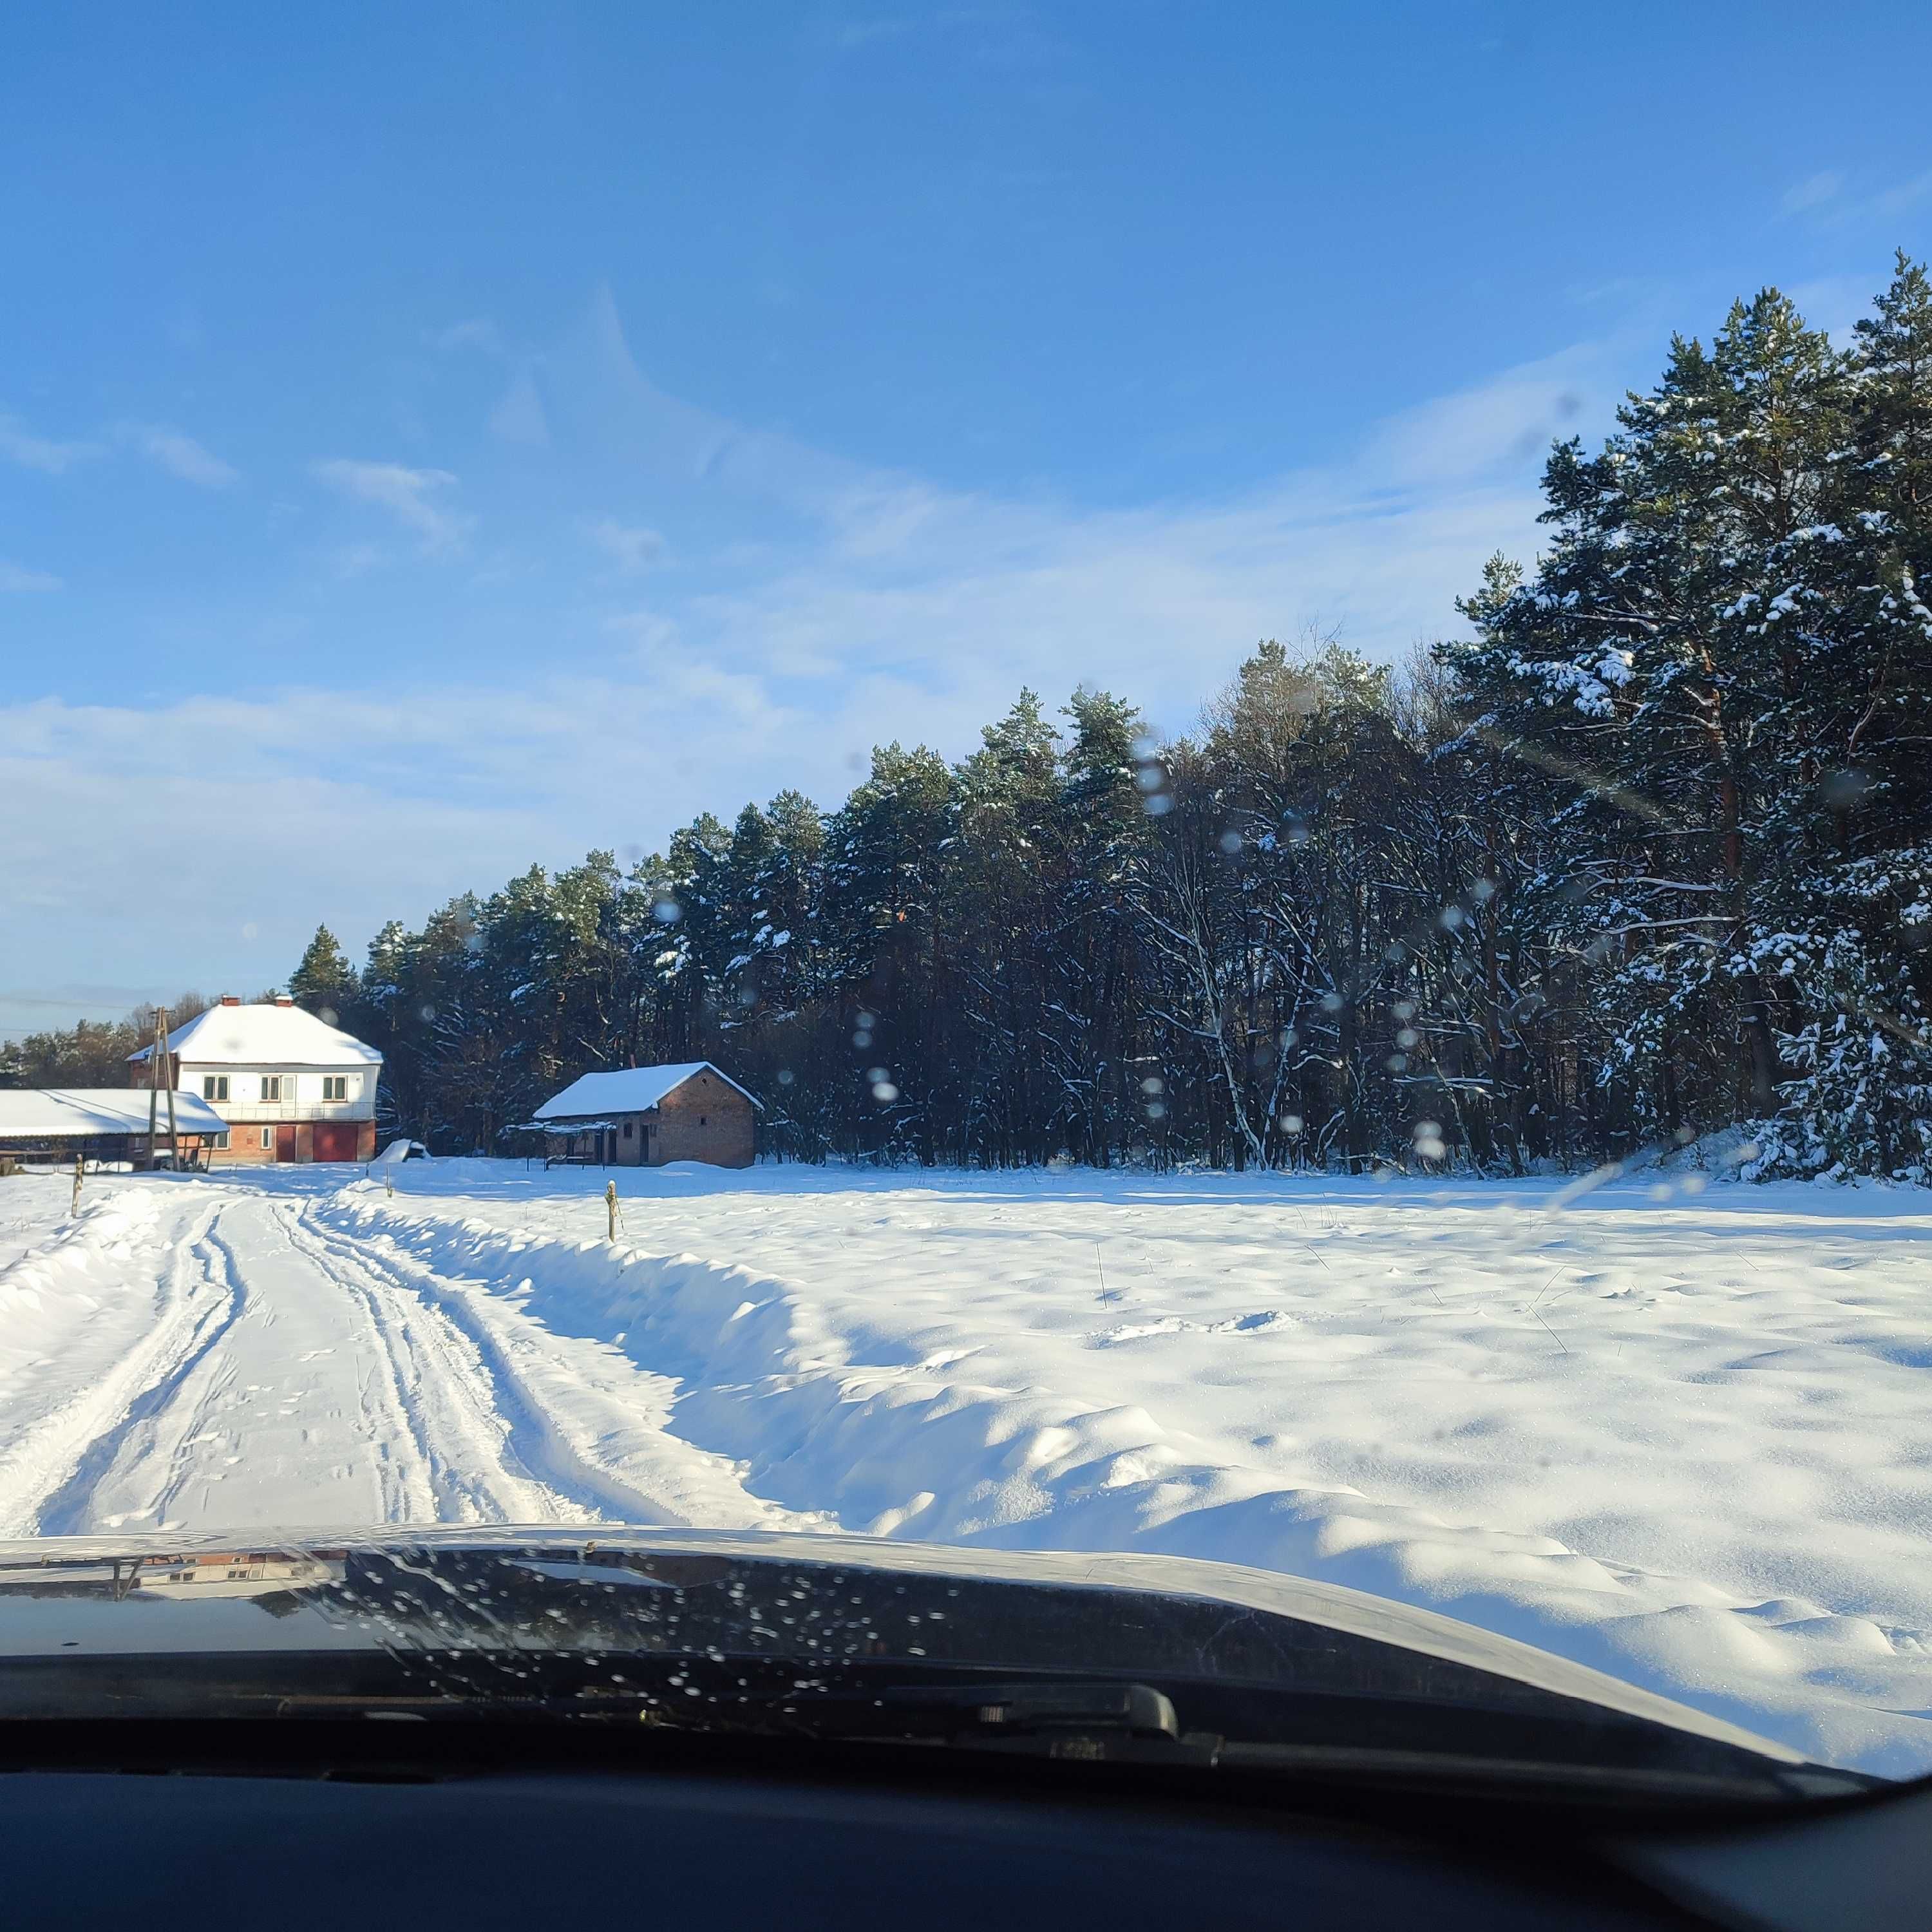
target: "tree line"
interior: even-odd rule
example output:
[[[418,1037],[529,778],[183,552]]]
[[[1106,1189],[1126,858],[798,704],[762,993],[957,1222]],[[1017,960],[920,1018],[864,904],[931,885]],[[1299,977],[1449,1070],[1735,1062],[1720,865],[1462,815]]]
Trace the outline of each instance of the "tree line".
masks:
[[[1628,400],[1601,448],[1558,444],[1544,473],[1546,550],[1532,570],[1496,557],[1460,608],[1468,629],[1392,670],[1322,639],[1261,644],[1189,734],[1156,741],[1129,700],[1084,688],[1055,712],[1028,691],[961,760],[892,743],[834,811],[789,790],[726,823],[704,814],[631,866],[603,851],[382,928],[358,969],[321,930],[290,982],[295,998],[382,1049],[386,1123],[442,1150],[516,1149],[539,1102],[586,1070],[710,1058],[761,1097],[765,1146],[782,1155],[1006,1166],[1048,1162],[1523,1172],[1594,1162],[1737,1126],[1748,1174],[1928,1175],[1932,1126],[1932,288],[1902,255],[1891,284],[1840,347],[1772,290],[1735,306],[1709,343],[1677,338],[1658,386]],[[86,1028],[22,1043],[15,1078],[98,1047]]]
[[[108,1088],[126,1086],[130,1079],[129,1056],[153,1043],[158,1012],[166,1010],[171,1028],[195,1018],[214,1003],[208,996],[192,991],[180,994],[164,1010],[151,1004],[140,1005],[118,1021],[81,1021],[70,1029],[34,1033],[14,1042],[0,1041],[0,1087],[52,1088]],[[258,996],[264,999],[273,997],[272,991]]]

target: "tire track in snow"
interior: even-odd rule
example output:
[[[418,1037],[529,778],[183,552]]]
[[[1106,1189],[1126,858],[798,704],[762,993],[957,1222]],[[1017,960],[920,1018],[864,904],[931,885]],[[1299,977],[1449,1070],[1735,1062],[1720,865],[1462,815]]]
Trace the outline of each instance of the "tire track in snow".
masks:
[[[434,1453],[418,1429],[402,1370],[387,1332],[365,1297],[328,1268],[318,1268],[295,1234],[301,1207],[263,1204],[274,1232],[305,1272],[312,1270],[350,1304],[370,1345],[356,1358],[357,1412],[363,1437],[378,1448],[382,1520],[391,1522],[442,1521]],[[265,1293],[261,1298],[263,1327],[275,1324],[274,1301]]]
[[[202,1280],[219,1298],[202,1308],[194,1333],[178,1355],[132,1401],[117,1422],[88,1444],[71,1474],[40,1507],[37,1534],[44,1536],[80,1534],[92,1526],[87,1506],[98,1483],[148,1424],[165,1411],[234,1323],[244,1304],[230,1250],[216,1231],[221,1210],[218,1208],[200,1234],[187,1247],[187,1254],[199,1268]]]
[[[499,1384],[472,1339],[412,1288],[380,1267],[358,1244],[332,1236],[311,1218],[310,1202],[278,1211],[278,1219],[290,1244],[315,1273],[359,1304],[382,1363],[382,1398],[414,1444],[429,1492],[428,1511],[409,1506],[391,1511],[388,1520],[589,1522],[604,1520],[595,1502],[568,1494],[532,1470],[518,1451],[515,1422],[502,1412]]]
[[[591,1521],[594,1512],[531,1476],[506,1448],[512,1424],[497,1413],[494,1382],[472,1344],[424,1299],[350,1253],[331,1250],[304,1222],[305,1204],[238,1190],[217,1204],[191,1249],[178,1250],[176,1272],[191,1267],[202,1288],[205,1318],[121,1400],[97,1400],[69,1418],[74,1450],[59,1477],[33,1498],[42,1533],[142,1524],[216,1529],[346,1528],[376,1522]]]
[[[167,1265],[155,1282],[154,1320],[112,1364],[0,1453],[0,1537],[23,1538],[53,1532],[43,1525],[50,1512],[66,1520],[76,1499],[75,1479],[96,1443],[121,1431],[132,1412],[154,1391],[176,1387],[208,1346],[210,1321],[218,1328],[232,1308],[203,1266],[206,1239],[220,1208],[211,1208],[190,1236],[175,1244]]]
[[[335,1225],[319,1202],[308,1208],[306,1226],[343,1262],[416,1304],[431,1306],[462,1336],[491,1379],[499,1410],[509,1421],[514,1452],[556,1492],[574,1496],[611,1520],[632,1524],[823,1530],[836,1526],[824,1513],[788,1509],[747,1490],[740,1462],[688,1442],[668,1427],[669,1409],[680,1386],[673,1378],[650,1374],[606,1345],[590,1339],[560,1336],[500,1295],[442,1276],[381,1234],[371,1240]]]
[[[290,1268],[314,1310],[311,1264],[290,1232],[290,1208],[245,1196],[219,1208],[202,1239],[233,1296],[227,1316],[200,1348],[89,1450],[81,1468],[62,1493],[64,1520],[44,1511],[44,1533],[75,1532],[141,1520],[166,1527],[194,1484],[211,1492],[249,1450],[263,1384],[242,1377],[274,1374]],[[354,1402],[325,1408],[313,1421],[343,1425],[314,1444],[314,1461],[326,1464],[351,1443],[369,1450],[380,1521],[435,1521],[438,1516],[430,1451],[417,1432],[381,1329],[357,1297],[342,1297],[361,1331],[353,1339]],[[332,1347],[298,1356],[298,1361],[334,1353]]]

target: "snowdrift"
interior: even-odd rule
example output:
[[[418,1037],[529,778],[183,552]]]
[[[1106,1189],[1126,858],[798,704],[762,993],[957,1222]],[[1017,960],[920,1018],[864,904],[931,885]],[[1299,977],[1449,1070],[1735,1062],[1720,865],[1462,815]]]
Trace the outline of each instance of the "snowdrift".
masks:
[[[349,1189],[328,1205],[325,1217],[455,1308],[538,1409],[592,1462],[626,1426],[621,1406],[518,1346],[519,1323],[608,1352],[667,1384],[662,1425],[684,1442],[730,1461],[745,1487],[792,1524],[992,1547],[1157,1552],[1244,1564],[1336,1583],[1433,1609],[1634,1681],[1832,1760],[1903,1773],[1932,1763],[1932,1728],[1916,1714],[1932,1687],[1915,1635],[1801,1598],[1755,1598],[1711,1583],[1599,1560],[1556,1540],[1373,1499],[1352,1486],[1283,1483],[1274,1472],[1234,1462],[1132,1402],[1092,1402],[1046,1385],[1003,1386],[972,1378],[970,1347],[920,1350],[892,1321],[834,1322],[806,1286],[696,1256],[530,1234]]]

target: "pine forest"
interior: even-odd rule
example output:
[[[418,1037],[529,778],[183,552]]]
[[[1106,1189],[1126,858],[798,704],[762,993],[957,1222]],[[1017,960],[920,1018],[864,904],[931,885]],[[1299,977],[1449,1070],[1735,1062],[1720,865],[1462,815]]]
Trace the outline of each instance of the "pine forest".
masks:
[[[607,851],[382,928],[358,970],[321,931],[288,989],[385,1054],[384,1124],[442,1151],[523,1152],[533,1108],[582,1071],[710,1058],[760,1096],[765,1148],[778,1156],[1006,1166],[1047,1162],[1493,1172],[1580,1168],[1730,1130],[1747,1175],[1929,1177],[1932,1133],[1932,286],[1903,256],[1891,285],[1839,346],[1772,290],[1735,307],[1710,340],[1676,339],[1656,387],[1628,399],[1600,448],[1561,443],[1546,462],[1540,560],[1474,559],[1455,634],[1390,668],[1322,638],[1260,644],[1186,734],[1156,741],[1127,695],[1083,688],[1059,706],[1027,690],[961,760],[890,743],[836,810],[789,790],[725,822],[699,815],[655,855],[623,867]],[[7,1071],[20,1082],[118,1080],[142,1018],[21,1042]]]

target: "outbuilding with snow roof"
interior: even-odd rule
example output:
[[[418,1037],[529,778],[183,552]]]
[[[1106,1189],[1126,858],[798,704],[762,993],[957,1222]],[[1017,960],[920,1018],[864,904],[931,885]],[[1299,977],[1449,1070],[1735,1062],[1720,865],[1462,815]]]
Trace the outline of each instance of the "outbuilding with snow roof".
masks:
[[[228,997],[169,1034],[172,1085],[200,1096],[226,1124],[228,1131],[212,1154],[214,1164],[368,1161],[375,1154],[375,1102],[382,1060],[380,1052],[281,997],[251,1004]],[[129,1057],[133,1084],[146,1086],[152,1047]]]
[[[536,1110],[536,1121],[552,1145],[551,1158],[581,1164],[657,1166],[677,1161],[694,1161],[734,1168],[750,1166],[755,1156],[755,1118],[760,1105],[749,1092],[708,1061],[617,1070],[585,1074]]]
[[[64,1089],[0,1090],[0,1155],[27,1160],[70,1160],[76,1155],[95,1162],[145,1162],[166,1142],[170,1117],[169,1096],[152,1096],[146,1089]],[[178,1159],[196,1165],[207,1158],[226,1132],[226,1124],[207,1104],[193,1094],[176,1091],[172,1096]],[[158,1132],[151,1144],[149,1132],[151,1096]]]

